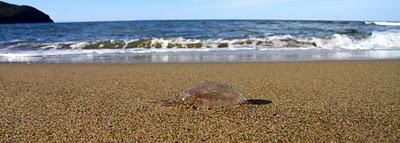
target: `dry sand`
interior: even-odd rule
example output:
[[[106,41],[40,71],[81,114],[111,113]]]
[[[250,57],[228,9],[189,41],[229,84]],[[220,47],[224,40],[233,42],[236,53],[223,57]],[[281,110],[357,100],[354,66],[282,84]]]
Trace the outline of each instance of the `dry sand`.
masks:
[[[40,65],[6,64],[0,65],[0,142],[17,142],[21,141],[44,142],[50,141],[71,142],[93,142],[126,141],[151,142],[173,141],[194,142],[204,141],[211,142],[273,141],[286,142],[299,141],[304,142],[313,141],[400,142],[400,61],[349,61],[347,62],[239,63],[194,64],[148,64],[126,65]],[[248,99],[260,99],[273,101],[265,105],[248,105],[216,110],[199,109],[195,110],[181,107],[162,107],[146,102],[146,100],[171,98],[190,85],[205,80],[223,81],[236,86]]]

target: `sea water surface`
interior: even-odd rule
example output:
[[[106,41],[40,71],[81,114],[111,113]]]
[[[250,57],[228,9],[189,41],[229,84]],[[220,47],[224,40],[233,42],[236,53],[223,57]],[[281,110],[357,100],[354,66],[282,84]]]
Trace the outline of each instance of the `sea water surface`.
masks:
[[[162,20],[160,21],[134,21],[63,23],[45,24],[16,24],[0,25],[0,62],[5,63],[165,63],[198,62],[233,62],[294,61],[337,60],[365,60],[388,59],[400,59],[400,22],[348,21],[306,21],[284,20]]]

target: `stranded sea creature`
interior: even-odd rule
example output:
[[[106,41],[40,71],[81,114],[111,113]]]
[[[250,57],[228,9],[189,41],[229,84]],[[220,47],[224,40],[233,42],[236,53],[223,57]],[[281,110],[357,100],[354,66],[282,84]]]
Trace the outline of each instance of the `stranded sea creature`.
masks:
[[[249,103],[246,98],[241,95],[239,91],[231,86],[221,82],[209,81],[205,81],[194,85],[177,95],[177,97],[167,100],[153,101],[156,103],[158,103],[163,106],[182,105],[190,107],[201,108],[219,108],[230,107],[243,104],[247,104]]]

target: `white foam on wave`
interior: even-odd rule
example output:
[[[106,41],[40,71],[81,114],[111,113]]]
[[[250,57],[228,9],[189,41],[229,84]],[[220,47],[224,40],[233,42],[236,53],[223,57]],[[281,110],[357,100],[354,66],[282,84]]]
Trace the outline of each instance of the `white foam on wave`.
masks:
[[[379,25],[384,26],[400,26],[400,22],[386,22],[380,21],[382,22],[365,22],[365,24]]]
[[[383,32],[374,32],[369,36],[365,38],[359,39],[343,34],[335,34],[330,38],[325,39],[321,38],[313,38],[311,41],[316,43],[317,47],[324,48],[332,48],[353,49],[400,49],[400,31],[385,31]]]
[[[70,46],[72,49],[79,49],[89,44],[88,42],[78,42],[80,43],[76,43]]]

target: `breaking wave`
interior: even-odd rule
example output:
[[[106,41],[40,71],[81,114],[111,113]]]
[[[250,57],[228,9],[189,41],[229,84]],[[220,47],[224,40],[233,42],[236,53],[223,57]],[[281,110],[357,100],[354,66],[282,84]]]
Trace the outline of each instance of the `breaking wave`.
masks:
[[[365,22],[365,24],[375,25],[388,26],[400,26],[400,22]]]
[[[225,39],[203,40],[179,38],[155,38],[147,39],[125,40],[107,40],[91,42],[67,42],[45,43],[25,43],[21,41],[11,41],[6,48],[0,50],[0,56],[12,57],[15,56],[56,55],[71,54],[98,54],[121,53],[133,53],[164,52],[185,52],[200,51],[223,50],[272,50],[276,49],[280,50],[287,49],[367,49],[400,49],[400,31],[384,31],[382,32],[372,32],[369,36],[357,37],[345,34],[335,34],[329,37],[296,37],[289,35],[271,36],[263,38]]]

